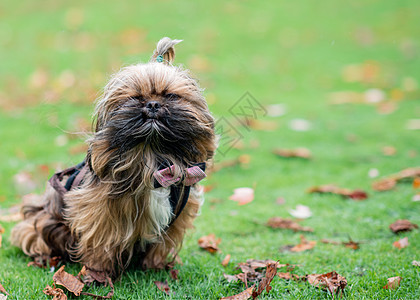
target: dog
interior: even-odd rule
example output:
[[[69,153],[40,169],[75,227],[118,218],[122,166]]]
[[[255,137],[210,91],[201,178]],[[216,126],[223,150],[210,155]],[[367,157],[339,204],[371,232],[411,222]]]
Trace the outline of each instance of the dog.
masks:
[[[80,262],[93,271],[104,272],[114,277],[118,275],[134,262],[141,268],[163,268],[176,257],[181,247],[186,230],[193,227],[193,222],[203,202],[203,196],[197,182],[206,176],[205,169],[212,161],[217,145],[213,118],[197,81],[191,76],[189,71],[172,64],[175,56],[174,46],[182,41],[165,37],[158,42],[156,49],[148,63],[131,65],[123,68],[113,76],[105,87],[102,95],[97,101],[94,113],[93,132],[87,140],[88,148],[84,161],[76,166],[55,174],[49,181],[41,203],[22,204],[24,219],[13,228],[11,236],[12,243],[22,249],[24,253],[32,257],[47,256],[59,256],[74,262]]]

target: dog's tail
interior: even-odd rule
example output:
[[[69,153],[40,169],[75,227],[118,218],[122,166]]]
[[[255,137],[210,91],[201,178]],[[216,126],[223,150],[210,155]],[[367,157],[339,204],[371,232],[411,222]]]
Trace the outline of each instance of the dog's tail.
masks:
[[[174,46],[179,43],[183,41],[181,40],[173,40],[167,37],[163,37],[157,44],[157,46],[150,60],[150,62],[162,62],[166,64],[170,64],[174,61],[175,55],[175,51]]]

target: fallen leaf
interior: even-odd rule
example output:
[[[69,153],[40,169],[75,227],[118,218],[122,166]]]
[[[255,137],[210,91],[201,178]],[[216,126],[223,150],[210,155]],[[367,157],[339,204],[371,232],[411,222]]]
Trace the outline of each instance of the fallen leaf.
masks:
[[[58,265],[61,261],[61,257],[57,256],[51,257],[44,255],[43,256],[39,256],[32,258],[35,259],[27,264],[28,267],[31,266],[42,268],[46,268],[48,267],[53,270],[54,268],[58,266]]]
[[[278,124],[276,121],[272,120],[264,120],[250,119],[247,125],[251,128],[255,130],[264,131],[273,131],[277,130],[278,126]]]
[[[285,199],[282,197],[278,197],[276,200],[276,204],[278,205],[282,205],[285,204]]]
[[[361,93],[356,92],[352,91],[339,91],[335,92],[329,93],[328,97],[329,99],[329,103],[333,105],[337,105],[351,103],[364,103],[365,101],[364,95]]]
[[[0,292],[4,294],[9,295],[9,294],[2,285],[0,282]]]
[[[312,124],[308,120],[302,119],[294,119],[289,122],[289,128],[293,130],[293,131],[297,131],[301,132],[308,131],[312,128]]]
[[[309,149],[305,148],[298,148],[294,149],[277,149],[273,150],[273,153],[278,156],[288,158],[297,158],[310,159],[311,157],[311,152]]]
[[[415,180],[415,178],[420,177],[420,167],[415,167],[411,168],[408,168],[401,171],[395,174],[390,175],[384,178],[383,179],[373,183],[372,186],[373,189],[379,191],[386,191],[391,189],[399,182],[406,179],[411,179]]]
[[[297,205],[295,210],[289,210],[289,213],[294,217],[300,219],[304,219],[308,218],[312,216],[312,212],[311,212],[309,207],[307,206],[301,205]]]
[[[398,276],[396,277],[392,277],[387,279],[388,282],[387,283],[383,288],[384,289],[392,289],[390,290],[398,289],[400,285],[400,283],[402,278]]]
[[[249,259],[245,262],[239,263],[237,268],[239,268],[243,273],[235,275],[237,279],[241,280],[243,282],[248,286],[248,282],[257,282],[263,279],[265,275],[261,272],[270,264],[275,264],[277,268],[288,266],[287,264],[280,264],[279,262],[271,260],[261,260]]]
[[[215,252],[219,251],[218,245],[220,244],[221,240],[220,238],[216,238],[215,234],[209,234],[209,235],[201,237],[198,241],[199,246],[203,249],[211,253],[215,253]]]
[[[243,266],[246,266],[253,270],[255,270],[261,268],[266,268],[268,264],[276,264],[276,267],[279,268],[283,267],[290,266],[289,264],[280,264],[279,262],[272,260],[268,260],[270,259],[264,260],[249,259],[244,263],[239,263],[238,266],[242,269]]]
[[[362,190],[356,189],[357,190],[352,190],[344,188],[340,188],[336,186],[331,184],[326,184],[328,185],[324,185],[312,187],[308,189],[308,193],[330,193],[338,195],[355,200],[364,200],[368,198],[368,196],[366,192]]]
[[[244,300],[249,299],[252,295],[252,291],[253,293],[254,286],[253,286],[249,288],[248,288],[242,292],[236,295],[225,297],[224,297],[219,300]]]
[[[214,165],[209,168],[209,172],[212,173],[218,172],[219,171],[225,168],[233,167],[241,165],[241,156],[235,159],[226,160],[219,162],[214,163]],[[243,161],[243,158],[242,159]]]
[[[334,296],[335,294],[339,294],[343,293],[344,289],[345,288],[347,284],[347,280],[345,278],[338,274],[334,271],[332,271],[332,272],[324,274],[310,274],[306,276],[308,282],[313,286],[321,288],[326,289]]]
[[[418,228],[418,225],[410,222],[410,221],[405,219],[401,219],[396,221],[389,226],[390,230],[396,233],[408,231]]]
[[[295,252],[300,252],[304,251],[309,250],[315,247],[316,243],[316,241],[307,241],[303,235],[300,235],[300,237],[301,243],[291,248],[290,251]]]
[[[372,184],[372,189],[378,191],[387,191],[392,189],[396,186],[397,182],[396,180],[392,179],[382,179],[384,180],[377,181]]]
[[[290,273],[291,272],[278,272],[277,275],[279,278],[287,280],[291,280],[291,279],[295,280],[299,280],[301,278],[298,275]]]
[[[241,187],[243,188],[236,188],[233,195],[229,197],[230,200],[237,201],[239,205],[244,205],[249,203],[253,201],[254,199],[254,189],[246,187]]]
[[[396,148],[392,146],[384,146],[382,149],[384,155],[387,156],[394,156],[397,152]]]
[[[84,286],[84,283],[83,283],[78,279],[74,276],[64,271],[65,266],[63,265],[53,276],[53,280],[56,284],[64,286],[65,288],[74,294],[74,295],[79,296]]]
[[[269,263],[271,264],[267,264],[267,266],[265,276],[260,282],[257,290],[252,292],[252,295],[254,299],[260,295],[265,289],[268,294],[272,288],[270,285],[272,280],[276,276],[277,272],[277,263]]]
[[[404,237],[406,238],[403,238],[399,240],[394,242],[393,245],[395,247],[399,249],[405,248],[409,245],[408,238],[409,237]]]
[[[237,276],[235,275],[229,275],[224,273],[224,275],[223,273],[225,279],[230,283],[233,282],[237,282],[239,280]]]
[[[416,177],[415,179],[414,177],[413,184],[413,188],[415,189],[419,189],[420,187],[420,177]]]
[[[379,89],[371,88],[373,89],[368,89],[368,90],[364,92],[364,99],[366,103],[377,103],[381,102],[385,100],[386,96],[385,92]]]
[[[154,283],[157,287],[158,289],[162,291],[168,295],[170,295],[170,290],[167,280],[163,281],[165,282],[158,281],[154,281]]]
[[[420,130],[420,119],[409,119],[406,123],[405,128],[408,130]]]
[[[347,248],[349,248],[355,250],[359,249],[360,248],[359,245],[360,243],[351,240],[351,239],[347,242],[339,242],[333,241],[326,239],[322,239],[321,242],[327,244],[339,245],[343,245]]]
[[[0,248],[2,244],[2,235],[5,231],[3,227],[0,225]]]
[[[286,112],[286,106],[283,104],[272,104],[274,105],[269,105],[266,107],[267,113],[268,116],[272,117],[276,117],[283,116]]]
[[[44,288],[43,293],[49,296],[54,296],[53,300],[66,300],[68,299],[66,295],[62,289],[58,288],[53,288],[48,285]]]
[[[178,280],[179,270],[175,269],[170,270],[170,274],[169,272],[171,278],[174,280]]]
[[[227,254],[221,263],[222,265],[222,266],[226,267],[229,263],[231,256],[230,254]]]
[[[351,240],[348,242],[343,242],[343,245],[347,248],[353,249],[354,250],[358,250],[360,248],[359,243]]]
[[[297,223],[294,221],[290,219],[284,219],[280,217],[273,217],[268,220],[266,225],[272,228],[290,229],[295,231],[313,232],[313,229],[309,227],[305,227],[301,226]]]

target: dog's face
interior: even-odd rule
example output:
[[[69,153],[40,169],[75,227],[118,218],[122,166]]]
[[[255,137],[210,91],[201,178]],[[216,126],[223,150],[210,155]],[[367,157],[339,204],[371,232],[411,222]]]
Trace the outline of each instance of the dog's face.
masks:
[[[126,67],[114,76],[105,88],[103,97],[98,103],[96,109],[96,130],[95,135],[90,141],[90,146],[88,158],[93,169],[99,177],[108,177],[111,173],[115,175],[120,170],[123,177],[134,173],[145,167],[154,171],[161,163],[166,162],[178,167],[179,171],[189,164],[206,161],[213,157],[215,149],[214,121],[208,109],[207,104],[196,81],[189,76],[187,72],[179,68],[155,62],[142,64]],[[119,180],[121,176],[111,176],[113,180]]]

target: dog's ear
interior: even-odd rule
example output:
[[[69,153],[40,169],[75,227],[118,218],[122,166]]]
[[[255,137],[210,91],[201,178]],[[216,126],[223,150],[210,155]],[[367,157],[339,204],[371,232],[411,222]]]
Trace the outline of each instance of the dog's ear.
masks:
[[[175,56],[175,51],[174,46],[179,43],[183,41],[181,40],[173,40],[167,37],[163,37],[157,44],[156,50],[154,52],[150,60],[150,62],[159,62],[167,64],[171,64],[174,60]]]

